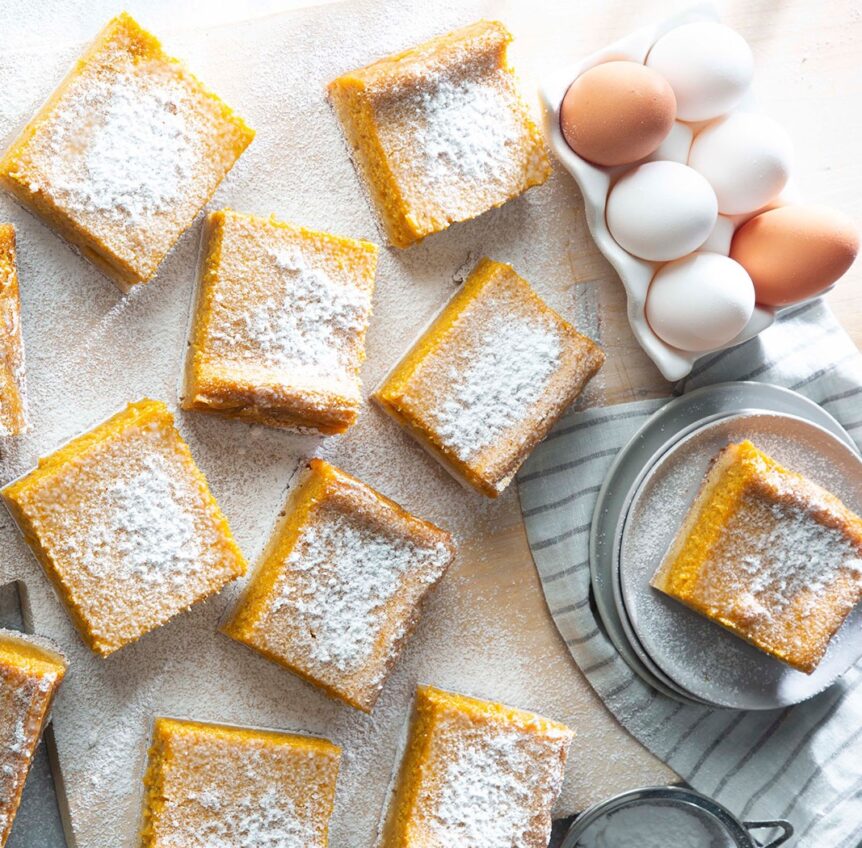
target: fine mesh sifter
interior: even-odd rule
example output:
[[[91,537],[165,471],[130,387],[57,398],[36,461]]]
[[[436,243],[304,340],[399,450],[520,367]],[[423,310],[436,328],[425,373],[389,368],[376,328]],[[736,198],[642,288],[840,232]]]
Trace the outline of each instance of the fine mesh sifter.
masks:
[[[793,836],[793,827],[786,821],[740,821],[726,808],[709,797],[690,789],[672,786],[643,788],[626,792],[592,806],[579,816],[564,838],[561,848],[671,848],[777,848]],[[770,841],[760,842],[751,831],[761,831]]]

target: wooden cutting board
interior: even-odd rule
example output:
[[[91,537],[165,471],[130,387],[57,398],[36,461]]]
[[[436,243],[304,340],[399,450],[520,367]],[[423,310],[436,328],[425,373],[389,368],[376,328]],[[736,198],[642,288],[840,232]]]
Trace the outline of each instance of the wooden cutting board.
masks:
[[[0,582],[21,576],[31,588],[37,627],[58,639],[73,657],[72,672],[54,722],[80,848],[132,846],[149,720],[154,712],[193,713],[196,718],[285,727],[333,737],[346,748],[346,760],[333,827],[333,848],[367,848],[413,687],[418,679],[537,709],[572,725],[577,731],[559,815],[633,786],[671,781],[675,776],[625,732],[605,709],[570,658],[549,616],[528,550],[514,489],[492,506],[461,490],[392,426],[369,411],[349,438],[322,446],[191,415],[179,421],[249,555],[254,556],[266,534],[298,456],[317,449],[430,519],[454,522],[461,538],[460,561],[435,595],[373,718],[366,721],[213,633],[230,591],[104,663],[88,655],[45,585],[44,578],[8,525],[0,528]],[[128,8],[242,114],[250,112],[259,137],[211,204],[278,215],[307,225],[369,238],[378,238],[327,111],[320,106],[321,84],[340,71],[480,16],[502,18],[517,35],[512,57],[529,89],[542,72],[597,49],[642,24],[680,9],[680,3],[625,0],[586,3],[477,0],[436,4],[361,0],[208,28],[206,20],[176,25],[169,0],[139,0]],[[197,226],[183,240],[152,287],[125,303],[100,277],[21,211],[0,199],[0,217],[19,225],[25,332],[35,389],[36,432],[16,451],[3,457],[3,483],[63,439],[144,391],[174,400],[175,378],[162,353],[182,349],[184,311],[195,261]],[[513,263],[553,305],[602,342],[609,360],[582,402],[605,405],[668,393],[669,388],[634,341],[627,324],[622,287],[586,232],[579,193],[559,168],[548,186],[407,252],[384,252],[364,380],[371,388],[409,338],[452,289],[458,268],[485,253]],[[862,15],[851,0],[824,2],[743,0],[723,6],[724,19],[750,41],[757,57],[756,89],[764,110],[786,125],[798,149],[797,177],[805,197],[837,206],[862,220],[862,177],[855,140],[862,136]],[[4,39],[17,48],[0,61],[0,89],[11,93],[0,107],[0,133],[7,135],[47,93],[79,48],[79,33],[91,35],[116,9],[106,0],[77,9],[49,0],[37,15],[28,0],[11,0]],[[829,298],[848,331],[862,342],[862,270],[854,269]],[[57,45],[56,15],[66,16],[70,35]],[[40,19],[50,17],[51,41],[39,41]]]

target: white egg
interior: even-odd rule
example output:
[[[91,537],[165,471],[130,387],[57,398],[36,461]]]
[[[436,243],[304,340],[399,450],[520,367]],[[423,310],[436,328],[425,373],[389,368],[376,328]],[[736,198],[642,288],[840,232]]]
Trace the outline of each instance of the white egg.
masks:
[[[656,150],[648,157],[648,161],[673,161],[683,164],[687,164],[693,137],[693,132],[690,126],[676,120],[671,128],[670,132]]]
[[[731,247],[733,235],[736,228],[736,223],[732,219],[722,215],[718,215],[714,228],[700,249],[704,251],[725,255],[729,255]]]
[[[683,350],[697,352],[710,350],[729,343],[744,329],[754,311],[755,295],[753,283],[744,268],[734,260],[716,253],[699,252],[662,266],[655,275],[648,290],[645,311],[648,322],[657,336],[670,345]]]
[[[689,165],[703,175],[712,186],[718,199],[720,213],[731,215],[749,213],[761,208],[777,197],[783,189],[789,176],[792,156],[792,145],[786,132],[777,122],[765,115],[741,112],[732,114],[706,127],[696,135],[690,151]]]
[[[623,249],[640,258],[652,261],[667,261],[681,257],[698,248],[712,232],[717,216],[717,203],[714,191],[703,177],[691,168],[677,162],[661,161],[642,164],[623,175],[610,191],[606,208],[606,221],[612,236]]]
[[[697,22],[680,26],[663,35],[650,50],[645,64],[664,76],[670,84],[676,97],[678,119],[686,121],[700,121],[712,119],[728,112],[738,104],[749,87],[753,76],[754,64],[752,52],[745,40],[729,27],[713,22]]]

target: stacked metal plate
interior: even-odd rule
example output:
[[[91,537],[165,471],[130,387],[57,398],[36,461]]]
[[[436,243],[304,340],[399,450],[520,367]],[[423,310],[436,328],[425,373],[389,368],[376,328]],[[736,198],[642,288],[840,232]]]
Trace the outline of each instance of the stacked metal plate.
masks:
[[[850,614],[813,675],[799,673],[648,585],[689,509],[713,457],[728,444],[748,439],[782,464],[805,475],[840,497],[850,508],[862,512],[862,461],[850,436],[823,408],[791,390],[754,382],[734,382],[699,389],[669,402],[651,417],[619,453],[601,489],[593,517],[590,544],[591,579],[596,606],[606,632],[628,665],[647,683],[675,700],[731,709],[778,709],[804,700],[827,688],[862,656],[862,604]]]

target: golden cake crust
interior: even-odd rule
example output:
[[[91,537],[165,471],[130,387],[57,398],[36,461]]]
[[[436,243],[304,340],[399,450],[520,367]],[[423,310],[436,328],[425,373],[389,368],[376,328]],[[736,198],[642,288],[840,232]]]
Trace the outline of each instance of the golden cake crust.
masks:
[[[328,824],[332,813],[341,749],[327,740],[253,728],[245,728],[160,717],[155,719],[145,785],[142,848],[209,848],[214,844],[235,846],[294,845],[306,848],[325,848],[328,844]]]
[[[28,210],[34,213],[123,289],[152,279],[159,265],[253,138],[253,131],[179,62],[165,54],[158,41],[125,13],[110,21],[0,160],[0,185]]]
[[[51,705],[66,673],[66,661],[60,653],[42,640],[19,633],[0,629],[0,848],[4,846],[9,837],[35,751],[49,717]]]
[[[225,520],[173,422],[173,417],[163,402],[146,399],[136,403],[39,461],[38,468],[2,489],[2,496],[22,533],[56,589],[89,648],[104,656],[118,650],[221,588],[245,572],[246,564]]]
[[[341,76],[329,84],[329,97],[339,119],[354,161],[360,171],[391,244],[403,248],[458,221],[466,221],[513,198],[546,180],[551,169],[542,138],[517,90],[516,79],[505,58],[511,35],[500,22],[481,21]]]
[[[21,310],[19,287],[17,272],[15,230],[11,224],[0,224],[0,329],[0,417],[0,435],[16,436],[25,432],[28,426],[27,417],[25,383],[25,368],[20,314]]]
[[[374,401],[409,432],[458,479],[492,498],[504,490],[528,455],[604,363],[604,352],[544,304],[528,283],[508,264],[482,259],[475,270],[373,394]]]
[[[313,458],[288,503],[283,521],[278,525],[245,592],[223,628],[224,633],[254,649],[350,705],[370,712],[402,647],[417,623],[421,601],[442,577],[454,558],[455,548],[450,535],[434,525],[413,516],[360,481],[324,461]]]
[[[356,419],[362,401],[360,369],[364,356],[364,339],[370,317],[378,248],[369,242],[340,237],[229,210],[209,214],[198,294],[187,360],[182,404],[185,409],[213,412],[275,427],[333,433],[344,432]]]
[[[515,848],[546,848],[550,836],[552,807],[562,784],[566,759],[573,734],[569,727],[528,712],[422,685],[417,689],[407,742],[390,803],[381,830],[380,848],[451,848],[455,845],[469,845],[473,848],[494,848],[503,844]]]
[[[747,441],[728,446],[716,457],[680,530],[650,584],[775,657],[804,673],[813,673],[849,612],[862,598],[862,520],[831,494],[803,476],[786,469]]]

